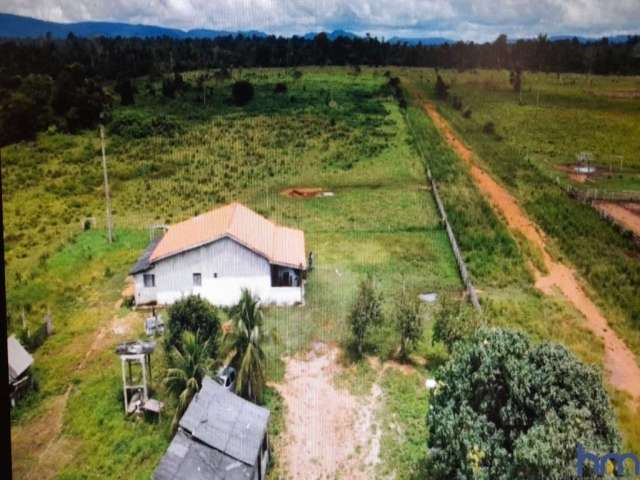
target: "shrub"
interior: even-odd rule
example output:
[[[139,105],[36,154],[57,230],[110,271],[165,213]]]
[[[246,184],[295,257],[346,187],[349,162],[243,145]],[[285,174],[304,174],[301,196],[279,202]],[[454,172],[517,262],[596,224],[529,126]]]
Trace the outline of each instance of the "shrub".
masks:
[[[512,85],[514,92],[519,93],[521,92],[522,84],[522,69],[520,66],[516,66],[510,73],[510,84]]]
[[[411,296],[403,291],[396,301],[395,312],[396,327],[400,335],[400,349],[399,354],[401,359],[406,359],[408,355],[422,336],[423,331],[422,318],[420,310],[420,303],[415,296]]]
[[[452,351],[456,343],[466,339],[480,327],[480,319],[477,313],[469,306],[461,302],[451,302],[443,299],[435,315],[432,342],[442,342],[450,352]]]
[[[243,106],[249,103],[253,99],[254,95],[254,88],[252,84],[248,81],[244,80],[240,80],[235,82],[232,86],[232,97],[233,103],[237,106]]]
[[[440,385],[432,395],[427,416],[430,478],[439,479],[462,478],[569,478],[575,475],[575,450],[577,442],[583,444],[588,450],[602,453],[619,451],[620,442],[608,396],[602,385],[600,373],[579,361],[563,346],[547,343],[533,345],[524,334],[503,330],[481,329],[466,342],[458,344],[452,358],[436,375]]]
[[[152,134],[153,133],[150,121],[145,115],[139,112],[123,112],[114,118],[109,127],[111,133],[127,138],[143,138]]]
[[[220,332],[220,311],[206,300],[196,295],[190,295],[174,303],[168,310],[168,319],[165,333],[164,344],[165,349],[168,353],[174,347],[182,350],[182,338],[183,332],[188,331],[194,334],[198,332],[202,339],[208,341],[208,352],[211,357],[215,357],[218,350],[218,340]]]
[[[496,129],[495,124],[491,121],[489,121],[484,124],[483,129],[483,133],[484,133],[488,135],[495,135],[496,131]]]
[[[447,85],[439,74],[437,74],[437,77],[435,85],[435,92],[436,98],[440,99],[441,100],[446,100],[448,96],[448,92],[449,86]]]
[[[463,112],[463,117],[469,119],[472,115],[472,111],[470,107],[467,107]]]
[[[162,84],[162,93],[164,97],[173,99],[174,97],[175,99],[176,86],[173,80],[168,78],[164,78]]]
[[[123,301],[122,306],[129,309],[133,308],[135,305],[135,297],[132,295],[128,295],[130,296],[126,296]]]
[[[282,94],[287,92],[288,89],[286,84],[282,82],[278,82],[275,86],[274,89],[274,93],[278,94]]]
[[[182,129],[181,125],[178,121],[171,117],[164,116],[151,118],[139,112],[124,112],[117,115],[110,125],[110,133],[131,139],[142,138],[153,135],[170,136],[181,131]]]
[[[357,354],[361,356],[363,352],[367,334],[371,327],[380,325],[383,319],[382,312],[381,297],[376,290],[372,277],[369,276],[360,283],[355,303],[352,307],[349,317],[349,322],[353,338],[353,343],[357,350]]]

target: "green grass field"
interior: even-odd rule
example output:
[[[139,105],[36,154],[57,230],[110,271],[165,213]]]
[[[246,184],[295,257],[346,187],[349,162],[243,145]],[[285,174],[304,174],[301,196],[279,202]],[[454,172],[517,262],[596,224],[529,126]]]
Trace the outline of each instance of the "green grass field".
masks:
[[[227,104],[229,85],[212,85],[216,92],[205,106],[192,89],[174,101],[139,93],[134,107],[115,107],[107,144],[115,227],[115,243],[107,245],[104,228],[104,203],[97,131],[68,136],[55,132],[42,133],[36,141],[3,148],[3,179],[9,330],[20,330],[23,317],[33,329],[48,309],[53,315],[57,332],[34,354],[40,390],[13,413],[14,434],[23,434],[50,412],[52,402],[74,384],[63,416],[62,435],[74,457],[53,462],[61,478],[148,477],[168,444],[168,425],[172,404],[159,424],[128,420],[122,414],[120,369],[112,348],[117,339],[109,333],[96,347],[96,332],[121,318],[134,322],[129,336],[141,336],[142,314],[114,307],[125,284],[126,273],[147,242],[149,224],[177,221],[230,201],[240,201],[278,223],[305,229],[307,248],[315,253],[317,267],[308,278],[305,307],[268,309],[266,314],[268,380],[277,381],[283,376],[281,356],[304,350],[314,338],[344,345],[346,337],[345,319],[360,278],[372,272],[389,308],[394,295],[403,287],[415,293],[430,291],[457,296],[461,286],[453,256],[426,184],[422,161],[414,147],[404,118],[387,88],[382,73],[349,74],[344,71],[309,69],[295,82],[282,71],[243,71],[243,76],[256,84],[256,98],[244,109]],[[398,343],[393,328],[387,324],[375,337],[375,349],[383,358],[392,355]],[[335,196],[304,199],[284,197],[280,191],[293,186],[318,187],[334,192]],[[19,473],[32,472],[37,462],[30,451],[13,451]],[[164,367],[159,353],[154,368],[156,394],[166,396],[160,381]],[[287,81],[288,91],[284,96],[272,93],[276,81]],[[97,226],[86,232],[81,231],[84,217],[95,217]],[[413,424],[424,424],[424,409],[413,413]],[[271,408],[281,412],[277,396],[269,395]],[[409,452],[413,457],[424,452],[423,443]],[[274,435],[285,427],[275,420]],[[392,402],[396,387],[387,387]]]
[[[551,179],[557,177],[571,184],[566,171],[557,168],[566,165],[575,165],[582,151],[590,155],[592,164],[601,167],[600,173],[592,177],[584,184],[573,184],[581,188],[595,188],[607,190],[640,190],[640,125],[637,120],[640,108],[634,94],[640,90],[640,77],[611,77],[564,74],[562,75],[524,72],[521,97],[509,85],[509,71],[482,71],[461,73],[444,70],[443,77],[451,87],[450,93],[461,98],[465,109],[470,107],[472,116],[463,123],[453,116],[457,127],[468,135],[471,130],[480,131],[486,122],[494,122],[499,138],[500,148],[529,160]],[[422,81],[426,84],[434,81],[432,74],[423,74]],[[519,176],[513,176],[512,181],[517,182]]]

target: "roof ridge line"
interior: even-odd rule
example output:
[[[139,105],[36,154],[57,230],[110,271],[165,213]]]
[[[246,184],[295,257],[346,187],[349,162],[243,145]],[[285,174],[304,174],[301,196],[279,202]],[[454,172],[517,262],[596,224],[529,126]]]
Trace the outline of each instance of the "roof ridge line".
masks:
[[[226,229],[227,233],[229,233],[231,229],[237,210],[237,208],[239,204],[238,202],[234,202],[230,205],[231,207],[231,212]]]

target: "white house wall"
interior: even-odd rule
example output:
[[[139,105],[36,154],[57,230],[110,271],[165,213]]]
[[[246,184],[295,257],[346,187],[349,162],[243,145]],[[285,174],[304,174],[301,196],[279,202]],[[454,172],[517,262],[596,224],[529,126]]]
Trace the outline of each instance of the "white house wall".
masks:
[[[192,294],[199,294],[214,304],[222,306],[229,306],[238,303],[242,288],[247,288],[265,303],[290,304],[302,302],[302,288],[295,287],[271,288],[271,268],[269,262],[263,257],[228,238],[224,238],[210,244],[161,260],[145,273],[155,275],[155,287],[144,287],[143,272],[135,275],[136,302],[140,304],[155,301],[160,304],[170,304],[183,297]],[[193,286],[193,273],[201,273],[202,286]]]

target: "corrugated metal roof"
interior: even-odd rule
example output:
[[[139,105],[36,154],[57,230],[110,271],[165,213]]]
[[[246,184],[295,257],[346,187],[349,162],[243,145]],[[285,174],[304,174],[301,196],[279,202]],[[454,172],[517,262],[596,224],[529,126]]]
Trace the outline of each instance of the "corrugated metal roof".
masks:
[[[161,241],[162,237],[158,237],[150,242],[129,273],[131,275],[132,275],[146,271],[151,265],[150,259],[151,255],[156,247]]]
[[[191,433],[194,438],[230,456],[252,466],[257,458],[266,430],[269,417],[269,410],[251,403],[228,391],[207,376],[203,381],[202,389],[193,399],[179,423],[181,427]]]
[[[33,358],[24,348],[16,338],[13,335],[7,338],[7,348],[9,372],[9,381],[12,381],[17,378],[27,370],[33,363]]]
[[[232,480],[251,479],[254,472],[263,439],[265,435],[270,414],[269,410],[251,403],[228,391],[210,378],[205,376],[201,389],[191,402],[179,423],[180,427],[154,474],[155,480],[184,479],[209,479]]]
[[[306,269],[304,234],[301,230],[279,226],[239,203],[233,203],[171,226],[162,239],[155,248],[148,259],[151,263],[212,242],[224,237],[229,237],[267,259],[270,263],[280,265]]]
[[[168,449],[154,473],[153,480],[243,480],[252,478],[255,468],[230,457],[190,437],[184,431],[179,430],[174,437]]]

